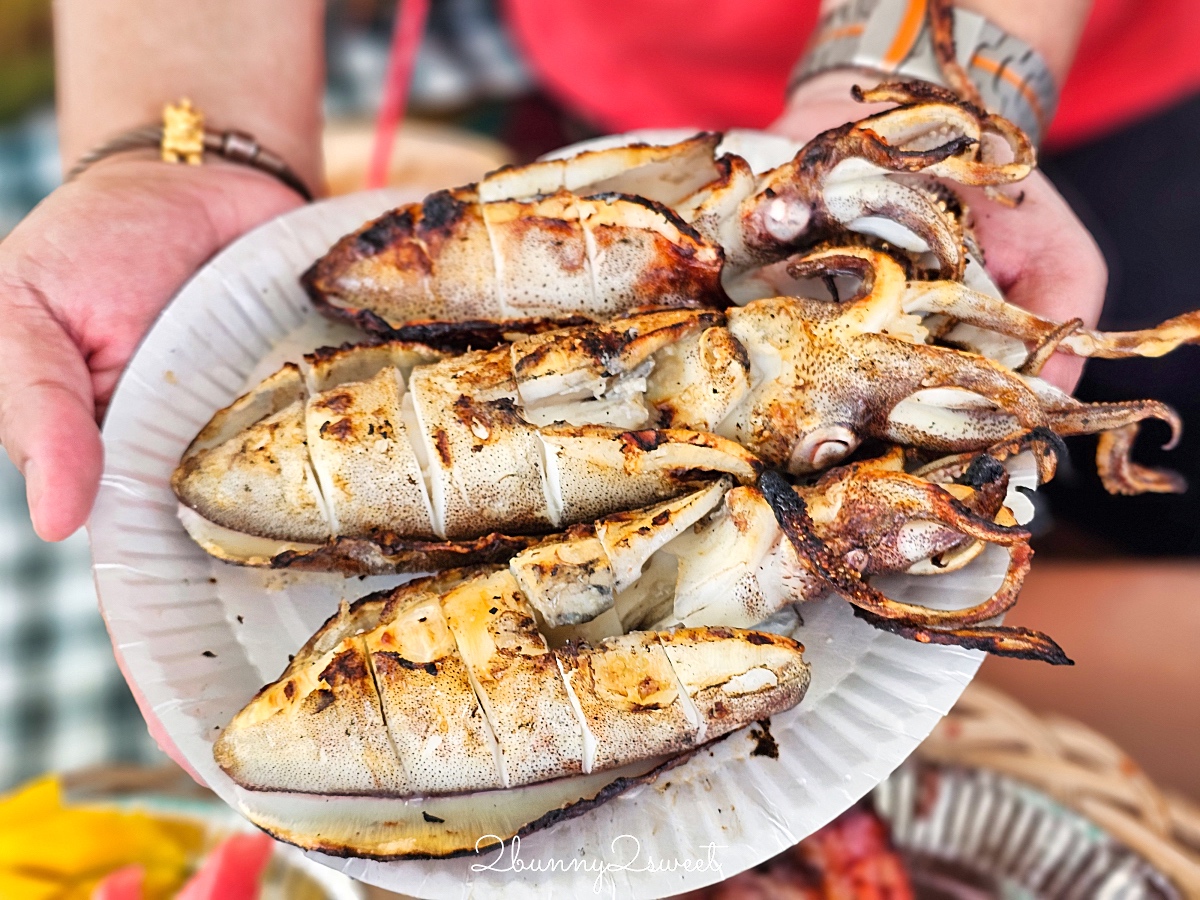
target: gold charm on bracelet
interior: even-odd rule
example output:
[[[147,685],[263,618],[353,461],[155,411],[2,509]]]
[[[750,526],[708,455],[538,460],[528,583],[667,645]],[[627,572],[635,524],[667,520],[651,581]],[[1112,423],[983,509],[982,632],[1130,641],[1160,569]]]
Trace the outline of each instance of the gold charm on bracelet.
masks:
[[[191,165],[199,165],[202,160],[205,133],[203,113],[193,107],[189,98],[182,98],[178,104],[166,104],[163,110],[163,124],[161,146],[161,157],[163,161],[173,163],[185,162]]]

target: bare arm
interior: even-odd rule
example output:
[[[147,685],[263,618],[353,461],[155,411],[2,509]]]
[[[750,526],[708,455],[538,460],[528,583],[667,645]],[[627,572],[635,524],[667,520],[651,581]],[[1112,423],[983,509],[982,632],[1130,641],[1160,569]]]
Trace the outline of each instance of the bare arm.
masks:
[[[83,153],[118,132],[160,119],[163,103],[187,95],[218,128],[234,128],[254,134],[262,144],[282,156],[314,188],[319,187],[321,107],[323,80],[323,3],[319,0],[104,0],[56,0],[55,29],[60,139],[64,166],[69,168]]]
[[[171,296],[210,256],[248,229],[301,203],[300,196],[265,173],[218,161],[197,167],[162,163],[151,150],[106,159],[50,195],[0,245],[0,425],[0,441],[26,478],[31,517],[40,536],[54,541],[70,534],[87,519],[98,484],[104,455],[96,422],[137,343]],[[129,128],[158,120],[164,103],[186,95],[205,112],[214,127],[247,131],[285,159],[311,186],[320,187],[320,105],[323,76],[322,35],[323,4],[318,0],[58,0],[55,8],[62,153],[67,167],[91,147]]]
[[[1092,0],[991,0],[956,0],[955,5],[979,13],[1010,34],[1021,39],[1037,50],[1046,62],[1060,89],[1070,68],[1092,4]],[[834,0],[825,0],[823,8],[834,5]]]

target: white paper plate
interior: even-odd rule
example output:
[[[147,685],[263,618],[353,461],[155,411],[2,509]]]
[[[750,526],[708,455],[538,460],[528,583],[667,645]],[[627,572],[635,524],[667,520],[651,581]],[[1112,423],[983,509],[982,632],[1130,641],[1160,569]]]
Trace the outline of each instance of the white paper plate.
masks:
[[[353,579],[244,569],[219,563],[202,552],[180,527],[168,479],[184,448],[211,415],[284,359],[354,334],[315,316],[296,278],[339,237],[392,205],[417,199],[393,190],[342,197],[296,210],[241,238],[199,273],[161,315],[123,376],[105,422],[106,464],[98,500],[89,525],[101,608],[128,677],[192,767],[229,804],[244,811],[271,799],[239,788],[214,764],[210,748],[221,727],[266,683],[277,678],[289,659],[339,603],[403,579]],[[983,654],[952,647],[920,645],[876,630],[852,616],[849,604],[832,597],[806,606],[802,634],[814,676],[805,702],[772,722],[780,758],[750,755],[756,744],[739,732],[653,784],[635,789],[600,808],[525,839],[514,862],[513,847],[477,858],[389,863],[314,857],[357,878],[417,897],[577,897],[597,893],[623,897],[662,897],[722,880],[791,846],[838,815],[899,765],[948,710],[978,669]],[[989,594],[999,583],[1007,557],[995,547],[968,571],[926,579],[889,579],[888,591],[933,604],[965,605]],[[762,165],[790,152],[789,145],[770,138]],[[1019,482],[1033,481],[1027,465]],[[757,142],[743,134],[740,148]]]

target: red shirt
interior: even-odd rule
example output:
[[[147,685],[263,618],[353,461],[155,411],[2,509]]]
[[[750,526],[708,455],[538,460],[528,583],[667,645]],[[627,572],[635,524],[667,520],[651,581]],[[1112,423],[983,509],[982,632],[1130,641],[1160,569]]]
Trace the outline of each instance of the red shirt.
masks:
[[[787,79],[814,26],[820,0],[507,0],[508,16],[524,53],[550,92],[596,123],[614,132],[643,127],[763,127],[780,115]],[[1047,141],[1063,147],[1095,137],[1200,89],[1200,0],[1096,0]]]

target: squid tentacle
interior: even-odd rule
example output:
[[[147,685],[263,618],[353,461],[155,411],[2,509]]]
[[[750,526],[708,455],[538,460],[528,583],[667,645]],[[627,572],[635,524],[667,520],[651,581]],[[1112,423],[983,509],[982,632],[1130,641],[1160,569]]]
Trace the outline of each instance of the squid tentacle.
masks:
[[[1083,326],[1083,319],[1075,318],[1065,322],[1047,334],[1032,347],[1027,358],[1016,371],[1020,374],[1038,376],[1048,360],[1058,351],[1064,340],[1070,336]]]
[[[949,280],[961,279],[966,263],[962,222],[944,209],[930,193],[919,188],[892,181],[871,184],[868,191],[864,183],[850,182],[826,187],[823,196],[824,214],[843,227],[857,219],[871,217],[884,217],[902,226],[924,241],[938,260],[940,277]]]
[[[1108,493],[1134,495],[1142,493],[1184,493],[1187,489],[1187,483],[1183,476],[1170,470],[1147,467],[1134,462],[1130,456],[1139,431],[1139,425],[1134,423],[1103,432],[1099,437],[1096,454],[1097,471]]]
[[[887,482],[887,489],[897,503],[905,502],[914,508],[906,516],[911,520],[929,520],[944,524],[972,538],[1005,546],[1013,546],[1029,539],[1029,533],[1023,529],[998,524],[978,514],[940,486],[901,472],[893,473],[880,473],[864,477]]]
[[[860,103],[891,102],[901,104],[899,108],[865,118],[864,124],[874,122],[888,124],[881,117],[889,116],[892,121],[902,120],[918,103],[928,110],[931,104],[941,104],[942,119],[947,122],[959,119],[964,131],[969,127],[976,151],[974,155],[963,153],[951,156],[928,167],[929,174],[948,177],[967,185],[988,187],[1018,181],[1027,176],[1036,164],[1036,151],[1032,142],[1020,129],[1001,117],[986,113],[982,108],[960,99],[952,92],[936,86],[901,82],[888,82],[869,89],[853,88],[853,95]],[[992,134],[1004,141],[1013,156],[1009,162],[1001,163],[986,159],[986,144],[981,138],[986,134]]]
[[[963,505],[942,505],[941,511],[948,517],[937,519],[957,528],[965,521],[979,539],[1006,544],[1010,547],[1010,563],[1002,584],[992,596],[976,606],[960,610],[945,611],[894,600],[867,584],[861,573],[836,555],[816,533],[804,502],[779,473],[769,470],[760,477],[759,488],[775,515],[781,529],[800,557],[810,566],[813,572],[852,604],[885,619],[897,620],[910,625],[929,627],[973,625],[998,615],[1014,605],[1032,559],[1032,550],[1028,544],[1029,533],[1023,529],[988,525]]]
[[[909,281],[903,306],[905,312],[946,314],[966,323],[1040,345],[1057,340],[1056,348],[1074,356],[1109,359],[1162,356],[1185,344],[1200,344],[1200,311],[1194,311],[1177,316],[1150,328],[1123,332],[1106,332],[1084,327],[1081,321],[1065,333],[1061,333],[1071,322],[1058,323],[1040,317],[1013,304],[952,282],[915,282]]]
[[[994,403],[1004,412],[1014,417],[1022,431],[1028,432],[1046,423],[1046,416],[1036,395],[1021,378],[992,360],[948,348],[914,344],[879,335],[861,335],[859,340],[873,339],[886,343],[888,349],[894,356],[897,348],[904,348],[905,354],[918,371],[923,367],[929,374],[921,381],[918,390],[938,388],[956,388],[977,394]],[[1056,467],[1056,459],[1038,444],[1033,444],[1033,450],[1038,464],[1039,476],[1043,482],[1052,480]],[[886,418],[893,411],[890,407],[879,411],[881,431],[887,432]]]
[[[960,321],[1013,337],[1026,342],[1040,342],[1060,327],[1059,323],[1044,319],[1024,309],[999,298],[973,290],[962,284],[943,280],[931,282],[910,281],[906,287],[903,308],[908,313],[939,313],[948,315]]]
[[[1047,411],[1051,427],[1057,434],[1070,436],[1100,432],[1095,459],[1098,473],[1106,490],[1112,494],[1135,495],[1141,493],[1183,493],[1187,487],[1186,481],[1177,472],[1143,466],[1134,462],[1130,456],[1140,430],[1140,423],[1148,419],[1164,421],[1171,428],[1171,436],[1163,446],[1164,450],[1174,449],[1182,435],[1182,422],[1177,412],[1166,404],[1150,400],[1085,404],[1065,396],[1067,403]]]
[[[930,39],[934,52],[934,56],[943,77],[953,92],[965,102],[981,109],[985,106],[981,93],[969,76],[962,64],[958,61],[954,31],[954,7],[946,0],[931,0],[926,7]]]
[[[1183,423],[1178,413],[1171,407],[1159,401],[1147,400],[1095,403],[1084,403],[1068,397],[1068,403],[1057,407],[1051,407],[1046,413],[1049,425],[1058,435],[1073,436],[1111,431],[1150,419],[1156,419],[1167,424],[1171,430],[1171,438],[1162,445],[1164,450],[1171,450],[1177,445],[1182,433]]]
[[[920,103],[940,103],[966,110],[977,116],[984,115],[982,107],[970,108],[969,101],[965,101],[951,89],[925,81],[903,81],[894,80],[882,82],[871,88],[863,88],[857,85],[852,87],[852,95],[858,102],[867,103],[889,102],[904,106]]]
[[[830,170],[839,156],[843,159],[857,157],[892,172],[903,173],[914,173],[934,169],[977,147],[978,140],[970,135],[960,135],[932,148],[924,149],[905,149],[900,145],[890,142],[879,133],[888,118],[903,115],[904,110],[884,112],[878,118],[865,120],[869,123],[866,127],[856,124],[846,135],[845,140],[837,144],[838,152],[829,156]]]
[[[1151,328],[1125,332],[1101,332],[1082,328],[1063,342],[1063,350],[1078,356],[1113,359],[1136,357],[1158,357],[1170,352],[1182,345],[1200,343],[1200,310],[1179,315]]]
[[[1054,640],[1044,633],[1020,627],[1007,626],[973,627],[946,630],[920,627],[875,615],[859,607],[855,607],[854,614],[874,627],[923,643],[950,645],[985,651],[993,655],[1042,661],[1052,665],[1074,665],[1074,662]]]
[[[1060,458],[1069,454],[1064,439],[1047,426],[1040,426],[1013,439],[995,444],[982,453],[967,452],[941,458],[916,469],[912,475],[936,483],[967,478],[972,468],[980,464],[983,459],[1000,463],[1025,450],[1031,450],[1040,445],[1042,452]],[[972,484],[969,480],[961,482]]]

